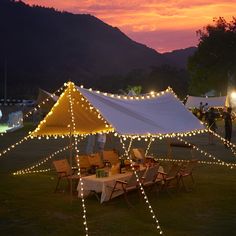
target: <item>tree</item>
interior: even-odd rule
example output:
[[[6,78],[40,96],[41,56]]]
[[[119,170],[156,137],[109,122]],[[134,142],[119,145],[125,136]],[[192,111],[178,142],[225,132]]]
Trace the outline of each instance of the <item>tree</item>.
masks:
[[[132,94],[133,91],[135,95],[140,95],[142,90],[142,86],[138,85],[134,86],[131,86],[129,85],[126,90],[128,95],[130,92]]]
[[[195,52],[193,56],[189,58],[188,63],[188,69],[190,73],[191,79],[190,88],[190,92],[197,95],[208,91],[213,89],[219,92],[225,92],[227,88],[230,77],[235,83],[236,81],[236,18],[233,16],[232,21],[228,22],[222,17],[213,19],[213,25],[208,25],[201,29],[197,31],[197,35],[199,38],[199,42],[197,51]]]

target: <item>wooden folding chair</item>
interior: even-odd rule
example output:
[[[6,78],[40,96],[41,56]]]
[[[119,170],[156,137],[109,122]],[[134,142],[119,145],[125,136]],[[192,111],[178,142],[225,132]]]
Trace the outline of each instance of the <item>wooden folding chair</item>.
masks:
[[[70,186],[70,181],[75,180],[79,180],[79,176],[75,174],[75,171],[77,170],[72,170],[71,165],[70,167],[69,163],[67,159],[63,159],[61,160],[57,160],[53,161],[53,165],[58,175],[58,178],[55,190],[54,192],[57,192],[59,185],[61,181],[61,179],[66,179],[68,184],[68,190]]]
[[[89,156],[87,155],[79,155],[79,156],[75,158],[76,163],[76,165],[78,161],[79,162],[81,175],[87,175],[89,170],[90,170],[91,166],[90,162],[89,161]]]
[[[145,163],[150,162],[154,163],[153,162],[153,157],[151,156],[146,156],[145,153],[144,149],[140,148],[135,148],[131,150],[130,155],[131,153],[131,158],[136,161],[139,162]]]
[[[135,148],[131,150],[131,158],[138,162],[142,162],[144,163],[146,158],[145,155],[144,150],[140,148]]]
[[[160,179],[163,181],[162,190],[166,190],[167,191],[174,188],[179,189],[179,174],[181,167],[182,166],[178,163],[173,163],[171,167],[168,172],[158,172],[159,178]]]
[[[162,179],[159,179],[157,178],[158,174],[159,167],[159,163],[156,165],[148,168],[142,178],[142,183],[143,187],[149,188],[150,191],[151,189],[152,191],[153,187],[160,188],[162,184]]]
[[[111,200],[113,195],[116,191],[120,191],[123,195],[124,194],[125,199],[128,204],[131,205],[128,199],[127,193],[131,191],[139,189],[139,188],[136,176],[134,172],[133,173],[129,179],[127,180],[129,181],[117,180],[116,181],[112,189],[112,191],[109,200]],[[141,182],[142,177],[144,174],[146,170],[144,169],[142,170],[136,171],[138,176]]]
[[[157,178],[159,168],[159,164],[156,165],[152,167],[149,167],[146,171],[143,177],[142,178],[142,182],[143,186],[148,186],[154,184]]]
[[[195,183],[193,176],[193,171],[196,167],[198,164],[198,160],[196,159],[192,159],[194,160],[190,160],[186,165],[182,165],[182,169],[181,167],[179,174],[180,182],[185,190],[188,191],[189,189],[187,187],[186,182],[185,184],[184,179],[190,176],[193,184]]]
[[[108,162],[112,164],[110,165],[114,165],[118,163],[119,163],[119,157],[117,152],[113,150],[105,150],[102,152],[103,160],[104,162]]]

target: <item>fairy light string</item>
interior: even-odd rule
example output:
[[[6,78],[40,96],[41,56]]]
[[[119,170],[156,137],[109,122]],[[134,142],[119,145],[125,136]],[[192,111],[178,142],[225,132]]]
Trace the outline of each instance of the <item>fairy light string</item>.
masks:
[[[30,140],[30,136],[28,136],[30,135],[26,136],[19,141],[14,144],[13,144],[4,150],[0,152],[0,158],[2,158],[6,155],[5,154],[9,152],[15,148],[19,145],[28,140],[29,138]]]
[[[86,209],[84,196],[83,181],[81,177],[81,172],[79,158],[78,141],[77,136],[74,135],[74,139],[76,155],[77,164],[78,168],[78,172],[81,191],[81,199],[83,211],[83,223],[85,231],[85,235],[88,236],[88,227],[87,222]],[[74,112],[73,107],[73,102],[74,102],[71,95],[71,88],[73,85],[72,81],[71,83],[70,81],[68,85],[69,87],[69,102],[70,106],[71,120],[72,125],[73,133],[76,133],[75,120]]]
[[[208,156],[209,158],[214,160],[215,161],[216,161],[222,165],[224,165],[231,168],[232,170],[233,168],[235,166],[230,163],[227,163],[219,159],[213,155],[208,153],[207,152],[192,144],[191,144],[185,140],[181,139],[183,138],[177,137],[178,140],[184,143],[189,146],[192,146],[194,150],[198,151],[205,156]]]
[[[180,162],[185,163],[190,161],[188,160],[178,159],[160,158],[155,158],[155,160],[165,162]],[[198,163],[203,164],[209,165],[213,165],[222,166],[220,167],[225,166],[221,164],[223,163],[215,162],[208,161],[198,160]],[[236,167],[236,164],[232,164],[234,163],[230,164],[234,167]]]
[[[229,148],[230,148],[231,151],[236,158],[236,151],[234,150],[235,146],[234,144],[225,139],[216,133],[214,131],[212,134],[216,137],[220,139],[224,144],[225,145]]]
[[[145,192],[143,187],[136,170],[135,169],[131,160],[129,156],[129,152],[133,141],[133,139],[131,138],[127,149],[126,150],[125,144],[122,137],[120,137],[120,141],[127,157],[130,161],[132,170],[134,173],[136,177],[137,181],[138,184],[141,192],[143,196],[144,200],[148,207],[150,214],[151,212],[152,217],[156,224],[156,227],[159,232],[160,235],[164,234],[163,233],[163,231],[162,231],[158,220],[155,214],[151,205]]]
[[[43,173],[48,172],[52,170],[51,168],[46,168],[48,169],[43,169],[33,170],[21,172],[19,171],[12,173],[14,175],[21,175],[28,174]]]
[[[69,144],[68,146],[62,148],[54,152],[53,153],[42,160],[41,160],[35,164],[27,168],[23,169],[17,171],[12,173],[14,175],[20,175],[32,173],[43,172],[45,171],[39,170],[32,170],[36,168],[37,168],[42,165],[49,161],[50,160],[55,157],[59,154],[69,149],[70,148]],[[76,145],[73,142],[72,146]],[[47,170],[52,170],[48,168],[49,169],[44,169]]]
[[[147,148],[145,152],[145,156],[147,156],[152,143],[154,140],[151,136],[150,139],[150,140],[148,144]]]
[[[236,151],[235,153],[234,148],[236,148],[236,145],[229,141],[224,138],[215,132],[209,129],[209,132],[222,141],[226,146],[230,148],[233,154],[236,155]]]

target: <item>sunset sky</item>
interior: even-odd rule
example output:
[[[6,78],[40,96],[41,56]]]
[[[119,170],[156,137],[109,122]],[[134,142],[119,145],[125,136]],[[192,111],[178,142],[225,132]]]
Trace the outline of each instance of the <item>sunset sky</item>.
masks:
[[[77,13],[89,13],[109,24],[117,27],[135,41],[145,44],[150,47],[155,49],[159,52],[164,52],[197,45],[198,40],[196,36],[196,31],[212,21],[213,18],[221,16],[228,20],[232,19],[232,16],[236,16],[236,4],[235,0],[127,0],[55,0],[23,0],[25,3],[53,7],[56,9]]]

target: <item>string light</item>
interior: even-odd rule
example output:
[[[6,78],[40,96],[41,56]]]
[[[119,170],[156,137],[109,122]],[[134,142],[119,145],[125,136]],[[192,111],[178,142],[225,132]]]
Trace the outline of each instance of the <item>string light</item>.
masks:
[[[179,137],[177,137],[178,140],[185,143],[186,145],[191,146],[197,151],[198,151],[205,156],[207,156],[215,161],[216,159],[217,161],[218,162],[222,164],[220,165],[224,165],[231,168],[231,169],[235,166],[230,163],[227,163],[217,158],[211,154],[209,154],[203,150],[192,144],[191,144]]]
[[[163,233],[159,224],[159,222],[150,203],[146,194],[143,187],[136,170],[135,169],[133,164],[129,156],[129,152],[132,145],[132,143],[133,139],[131,138],[127,149],[126,150],[125,144],[122,137],[120,137],[120,141],[122,145],[123,150],[124,150],[127,157],[130,161],[132,170],[134,173],[141,192],[143,196],[145,202],[148,206],[150,213],[156,224],[156,227],[159,232],[160,235],[164,234]]]
[[[85,235],[88,236],[88,227],[87,222],[85,201],[84,197],[83,188],[83,181],[81,177],[81,172],[79,158],[78,141],[77,136],[74,136],[75,144],[76,158],[77,160],[78,172],[80,184],[81,197],[83,212],[83,217],[84,223],[83,221],[85,231]],[[71,118],[73,133],[77,132],[76,131],[75,122],[75,118],[73,108],[73,103],[71,93],[71,87],[74,87],[74,84],[70,82],[69,85],[69,98],[70,108]]]
[[[155,158],[155,160],[165,162],[181,162],[186,163],[191,161],[188,160],[174,159],[170,158],[172,159],[164,158]],[[210,165],[225,166],[220,162],[214,162],[208,161],[198,160],[198,163],[203,164]],[[231,163],[232,166],[236,167],[236,164]]]
[[[2,136],[6,134],[7,132],[8,131],[4,131],[0,133],[0,136]]]
[[[44,172],[45,171],[39,170],[32,170],[36,168],[37,168],[42,165],[44,164],[59,154],[69,149],[70,147],[69,145],[56,151],[49,156],[33,165],[27,168],[19,170],[13,173],[13,175],[20,175],[32,173]],[[51,170],[49,169],[45,169],[46,171]],[[72,143],[72,146],[74,146],[74,143]]]
[[[41,169],[37,170],[25,171],[20,173],[20,170],[18,173],[18,171],[11,174],[16,175],[30,174],[37,173],[43,173],[48,172],[52,170],[51,168],[46,168],[48,169]]]
[[[0,157],[2,157],[7,153],[12,150],[17,146],[21,144],[25,141],[29,139],[30,137],[31,136],[27,136],[21,139],[21,140],[10,146],[1,152],[0,153]]]
[[[233,156],[236,156],[236,153],[234,149],[236,146],[232,143],[222,137],[213,131],[209,130],[209,132],[210,132],[216,137],[220,139],[226,146],[230,148],[231,152],[235,155]]]
[[[145,156],[147,156],[151,145],[154,140],[151,136],[149,143],[145,152]]]
[[[162,96],[166,93],[172,93],[176,98],[177,96],[169,86],[166,90],[159,92],[155,92],[153,91],[150,93],[138,95],[131,95],[133,96],[127,95],[113,94],[105,92],[102,92],[98,90],[94,90],[91,88],[87,89],[88,91],[93,92],[99,94],[101,94],[107,97],[122,99],[127,100],[136,100],[151,99]],[[84,88],[82,84],[80,87],[80,88]]]
[[[231,148],[236,148],[236,145],[227,140],[215,132],[209,129],[209,132],[213,134],[214,136],[218,138],[226,145]]]

